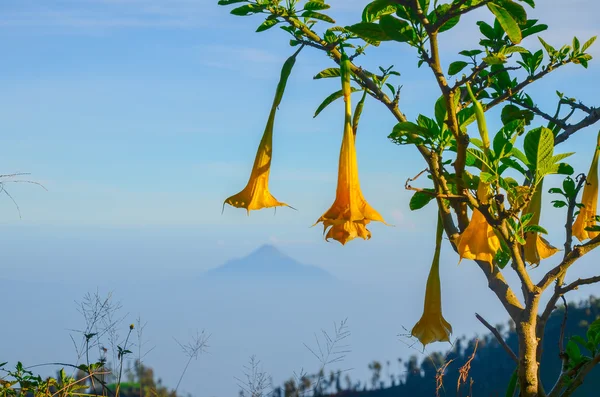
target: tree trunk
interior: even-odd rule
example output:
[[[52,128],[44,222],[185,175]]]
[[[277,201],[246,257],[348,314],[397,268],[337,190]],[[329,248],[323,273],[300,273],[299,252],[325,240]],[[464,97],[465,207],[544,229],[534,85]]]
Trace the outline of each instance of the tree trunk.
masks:
[[[517,330],[519,341],[519,362],[518,375],[520,390],[520,397],[539,397],[539,363],[537,359],[538,340],[536,333],[536,316],[531,316],[521,321],[517,326]]]

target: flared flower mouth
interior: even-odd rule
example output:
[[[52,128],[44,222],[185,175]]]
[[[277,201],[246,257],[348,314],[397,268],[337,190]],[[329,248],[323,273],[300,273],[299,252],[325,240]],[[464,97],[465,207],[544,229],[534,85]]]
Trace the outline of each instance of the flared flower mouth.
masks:
[[[583,192],[581,204],[583,205],[572,227],[573,235],[582,242],[588,239],[592,239],[600,235],[600,232],[586,230],[586,228],[592,227],[597,225],[598,187],[599,183],[598,172],[598,161],[600,154],[600,133],[599,131],[597,146],[593,158],[591,166],[586,179],[586,183]]]
[[[452,331],[451,324],[447,322],[441,314],[437,315],[433,314],[424,313],[420,320],[416,324],[411,331],[411,335],[417,338],[424,346],[434,342],[449,342]]]
[[[367,240],[371,239],[371,232],[365,226],[371,221],[367,219],[362,221],[346,221],[342,223],[332,224],[328,221],[323,221],[324,225],[324,233],[326,241],[333,239],[344,245],[349,241],[357,237]]]
[[[345,104],[345,122],[342,143],[340,152],[336,196],[334,203],[315,223],[323,222],[327,239],[331,238],[338,241],[343,245],[357,236],[368,240],[372,234],[366,229],[366,225],[371,221],[385,222],[380,214],[374,209],[369,204],[364,198],[361,191],[359,180],[354,131],[352,125],[352,114],[350,98],[350,73],[347,65],[348,61],[347,57],[341,61],[342,86]]]
[[[531,265],[536,266],[540,264],[541,260],[545,259],[553,255],[559,251],[559,249],[553,246],[537,232],[528,232],[525,237],[524,256],[525,261]],[[542,202],[543,182],[542,180],[536,187],[530,202],[527,207],[523,212],[523,214],[532,214],[529,224],[534,225],[538,225],[541,217]]]
[[[254,164],[249,180],[245,188],[240,192],[226,199],[223,205],[227,204],[239,208],[245,208],[248,213],[252,210],[258,210],[264,208],[283,206],[289,206],[288,204],[278,201],[270,192],[268,187],[272,153],[272,138],[273,132],[272,124],[270,129],[268,126],[259,145]]]
[[[547,240],[542,237],[537,233],[532,232],[527,235],[526,239],[526,243],[524,249],[525,261],[533,265],[539,265],[542,260],[548,258],[561,250],[551,245]]]
[[[468,226],[459,237],[458,242],[458,252],[461,260],[465,258],[475,260],[484,261],[491,264],[493,261],[497,252],[501,247],[500,241],[482,213],[478,210],[474,208],[472,217]],[[478,190],[478,197],[483,201],[489,193],[489,187],[481,181]]]
[[[283,66],[280,79],[265,130],[259,145],[249,180],[245,188],[240,192],[226,199],[223,204],[223,209],[226,204],[239,208],[246,208],[248,215],[251,210],[258,210],[264,208],[283,206],[292,207],[285,203],[279,201],[270,193],[268,185],[272,158],[274,121],[277,110],[283,96],[288,78],[295,63],[296,57],[300,50],[287,59]]]
[[[415,325],[411,331],[411,335],[417,338],[424,346],[433,342],[449,342],[452,331],[452,326],[444,318],[442,314],[441,289],[441,284],[439,272],[439,264],[443,229],[441,224],[441,220],[438,217],[438,223],[435,252],[427,281],[425,294],[423,315]]]

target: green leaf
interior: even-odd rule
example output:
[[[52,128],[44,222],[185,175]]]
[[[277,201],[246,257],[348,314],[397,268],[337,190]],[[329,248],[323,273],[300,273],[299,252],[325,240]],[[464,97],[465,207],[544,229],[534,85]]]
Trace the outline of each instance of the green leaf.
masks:
[[[516,22],[520,25],[525,25],[527,22],[527,15],[526,11],[523,6],[510,0],[504,0],[499,4],[503,8],[507,10]]]
[[[533,233],[548,234],[547,230],[542,227],[538,225],[528,225],[523,228],[523,232],[526,233],[532,232]]]
[[[552,56],[557,53],[557,50],[546,42],[540,37],[538,37],[538,38],[542,45],[546,50],[549,55]]]
[[[514,44],[520,43],[522,39],[522,35],[520,27],[511,14],[508,10],[493,3],[487,3],[487,5],[490,10],[496,17],[498,21],[509,38]]]
[[[587,342],[582,336],[578,335],[572,335],[570,339],[584,347],[587,345]]]
[[[300,15],[303,17],[307,18],[311,18],[323,21],[330,23],[335,23],[335,20],[328,16],[324,14],[313,11],[305,11]]]
[[[395,12],[398,6],[389,0],[377,0],[368,4],[364,9],[362,15],[362,22],[373,22],[380,18],[383,15],[391,14]]]
[[[593,36],[593,37],[589,39],[589,40],[585,42],[581,48],[581,52],[585,52],[595,41],[597,37],[598,36]]]
[[[464,56],[471,57],[481,54],[484,51],[476,49],[474,50],[464,50],[459,52],[459,54]]]
[[[573,340],[569,340],[566,347],[566,351],[565,351],[569,358],[572,362],[571,364],[575,364],[579,363],[582,358],[581,352],[577,344]]]
[[[387,41],[392,40],[383,30],[379,24],[367,22],[362,22],[346,27],[347,30],[364,39],[369,42],[374,42]]]
[[[530,28],[524,29],[522,30],[522,34],[523,38],[525,38],[534,34],[544,31],[548,29],[548,25],[542,24],[538,24],[540,25],[535,25]]]
[[[469,107],[461,110],[457,113],[457,117],[461,130],[465,131],[467,126],[474,122],[476,120],[476,116],[473,107]]]
[[[452,76],[457,74],[461,71],[467,66],[469,65],[469,63],[464,61],[455,61],[450,64],[448,70],[448,75]]]
[[[519,370],[515,369],[510,379],[505,396],[506,397],[513,397],[515,394],[517,386],[518,380],[518,371]]]
[[[460,19],[460,15],[457,16],[452,18],[447,21],[439,28],[438,32],[440,32],[441,33],[449,30],[456,26],[459,23]]]
[[[321,10],[329,9],[330,7],[329,5],[324,3],[325,2],[313,1],[308,1],[304,6],[304,10],[316,11]]]
[[[264,9],[264,6],[255,4],[249,4],[235,8],[229,12],[231,13],[231,14],[239,16],[245,16],[260,12]]]
[[[481,172],[480,175],[480,180],[485,183],[491,183],[497,179],[497,176],[493,174],[486,172]]]
[[[399,19],[391,15],[385,15],[380,18],[379,25],[383,31],[387,36],[393,40],[400,42],[412,42],[415,38],[415,33],[411,26],[410,26],[408,22]]]
[[[516,161],[511,158],[505,157],[500,159],[500,162],[505,165],[518,171],[522,174],[525,175],[527,174],[527,170],[523,167]]]
[[[466,159],[467,165],[472,166],[479,168],[481,167],[481,164],[484,164],[489,170],[494,168],[485,155],[483,151],[473,148],[467,148],[467,153]]]
[[[336,100],[342,97],[343,97],[343,92],[344,91],[340,90],[333,93],[326,98],[325,99],[319,106],[316,111],[313,117],[317,117],[321,112],[323,110],[329,105]],[[352,86],[351,91],[354,92],[358,91],[360,90]]]
[[[566,207],[567,205],[567,203],[563,201],[559,200],[555,200],[551,202],[555,208],[559,208]]]
[[[559,194],[564,195],[564,192],[559,188],[553,187],[548,190],[548,193],[553,194]]]
[[[525,137],[524,142],[524,146],[525,154],[529,162],[537,172],[539,177],[543,176],[544,169],[552,159],[554,147],[554,135],[550,129],[544,127],[540,127],[529,131]]]
[[[563,181],[562,187],[563,186],[564,193],[569,197],[573,197],[575,194],[576,185],[574,180],[572,178],[568,177]]]
[[[313,79],[332,78],[341,76],[341,73],[340,68],[328,68],[324,70],[323,70],[313,77]]]
[[[530,164],[528,160],[527,159],[526,155],[517,148],[516,147],[512,147],[514,148],[511,151],[511,155],[516,158],[524,164],[528,166],[530,166]]]
[[[388,88],[392,93],[392,95],[396,96],[396,91],[395,87],[391,84],[389,83],[385,83]]]
[[[479,27],[481,33],[486,37],[491,40],[492,40],[496,38],[496,36],[493,29],[490,25],[483,21],[478,21],[477,24]]]
[[[280,22],[276,19],[267,19],[257,28],[256,32],[262,32],[268,30]]]
[[[436,101],[435,106],[435,118],[439,126],[441,127],[444,125],[444,121],[446,117],[447,113],[445,98],[443,95]]]
[[[481,59],[485,62],[490,65],[501,65],[505,63],[506,61],[506,56],[502,54],[491,54]]]
[[[407,122],[401,122],[396,124],[393,129],[393,133],[397,131],[407,132],[416,134],[424,136],[428,135],[429,131],[427,128],[421,126],[409,121],[405,121]]]
[[[236,3],[247,2],[247,0],[219,0],[218,3],[218,5],[228,5]]]
[[[572,175],[574,173],[574,169],[569,164],[565,163],[552,164],[551,161],[544,170],[545,175],[546,174]]]
[[[409,203],[409,207],[411,211],[415,211],[424,207],[435,198],[432,194],[428,194],[420,191],[417,191],[412,197]],[[424,189],[424,191],[435,193],[434,189]]]
[[[572,44],[573,49],[576,54],[578,52],[580,47],[580,43],[579,39],[575,36],[573,39]]]

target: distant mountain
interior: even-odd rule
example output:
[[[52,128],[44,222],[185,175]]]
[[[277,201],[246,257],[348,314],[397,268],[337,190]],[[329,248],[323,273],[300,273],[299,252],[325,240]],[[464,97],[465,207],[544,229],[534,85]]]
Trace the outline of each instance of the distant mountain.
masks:
[[[275,281],[287,281],[333,282],[335,279],[331,274],[319,267],[303,264],[288,256],[272,245],[267,244],[262,246],[245,257],[231,260],[216,268],[211,269],[203,274],[203,279],[216,280],[214,279],[235,281],[240,280]]]

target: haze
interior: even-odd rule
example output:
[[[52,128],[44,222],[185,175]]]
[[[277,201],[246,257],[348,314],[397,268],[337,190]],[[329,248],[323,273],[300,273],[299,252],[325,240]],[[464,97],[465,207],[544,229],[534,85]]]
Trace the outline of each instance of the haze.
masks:
[[[338,86],[331,82],[313,81],[311,77],[330,64],[322,54],[304,50],[291,77],[276,123],[271,183],[273,195],[297,208],[252,212],[227,207],[221,216],[222,201],[245,185],[283,61],[292,52],[282,32],[251,34],[261,21],[257,18],[235,18],[214,1],[170,0],[168,8],[159,0],[3,0],[0,6],[0,115],[1,173],[32,172],[28,178],[44,184],[48,192],[34,185],[14,184],[6,186],[21,208],[22,220],[10,199],[0,195],[0,297],[3,309],[0,325],[0,361],[35,363],[74,361],[76,355],[69,335],[85,326],[75,304],[88,292],[110,293],[123,304],[123,332],[139,315],[146,324],[145,337],[149,351],[145,361],[166,384],[174,388],[186,360],[175,340],[184,342],[203,329],[211,334],[208,351],[193,361],[180,389],[199,397],[238,395],[235,377],[241,377],[250,355],[255,354],[277,386],[303,369],[311,373],[321,365],[303,344],[314,346],[314,332],[333,331],[333,323],[348,318],[350,353],[336,369],[349,369],[353,379],[366,379],[370,360],[392,361],[420,351],[402,336],[421,315],[423,288],[431,262],[435,215],[432,207],[410,213],[404,182],[424,168],[412,150],[391,144],[386,137],[394,122],[374,101],[367,102],[357,141],[361,183],[365,197],[394,227],[373,224],[371,241],[354,240],[345,246],[323,242],[321,225],[309,228],[333,201],[341,130],[341,103],[334,104],[313,120],[314,108]],[[480,312],[491,324],[507,321],[498,303],[486,289],[480,270],[467,260],[460,264],[447,243],[443,248],[442,276],[445,317],[454,325],[455,337],[485,332],[473,315]],[[274,281],[261,271],[258,277],[207,283],[203,272],[249,254],[267,243],[301,264],[315,266],[332,275],[336,281],[300,281],[290,275]],[[530,14],[551,26],[542,36],[555,46],[566,35],[586,39],[600,33],[596,20],[600,7],[594,0],[565,1],[545,0]],[[409,117],[432,112],[438,90],[425,68],[417,69],[414,53],[400,45],[392,58],[373,49],[373,60],[401,65],[401,108]],[[589,70],[573,65],[550,76],[545,87],[533,86],[529,92],[541,108],[553,106],[555,88],[586,103],[598,104],[599,46],[594,45]],[[446,38],[445,66],[457,58],[453,54],[477,42],[477,32],[461,31]],[[330,0],[340,25],[357,20],[363,1]],[[558,233],[549,239],[560,247],[564,220],[546,202],[541,223]],[[596,129],[586,129],[563,145],[560,150],[591,153],[589,135],[596,135]],[[599,255],[585,257],[570,277],[592,275]],[[587,170],[586,155],[571,163],[579,173]],[[582,289],[571,298],[584,297],[595,291]],[[448,349],[449,345],[435,344],[427,350]],[[468,37],[471,42],[456,43],[452,37]]]

